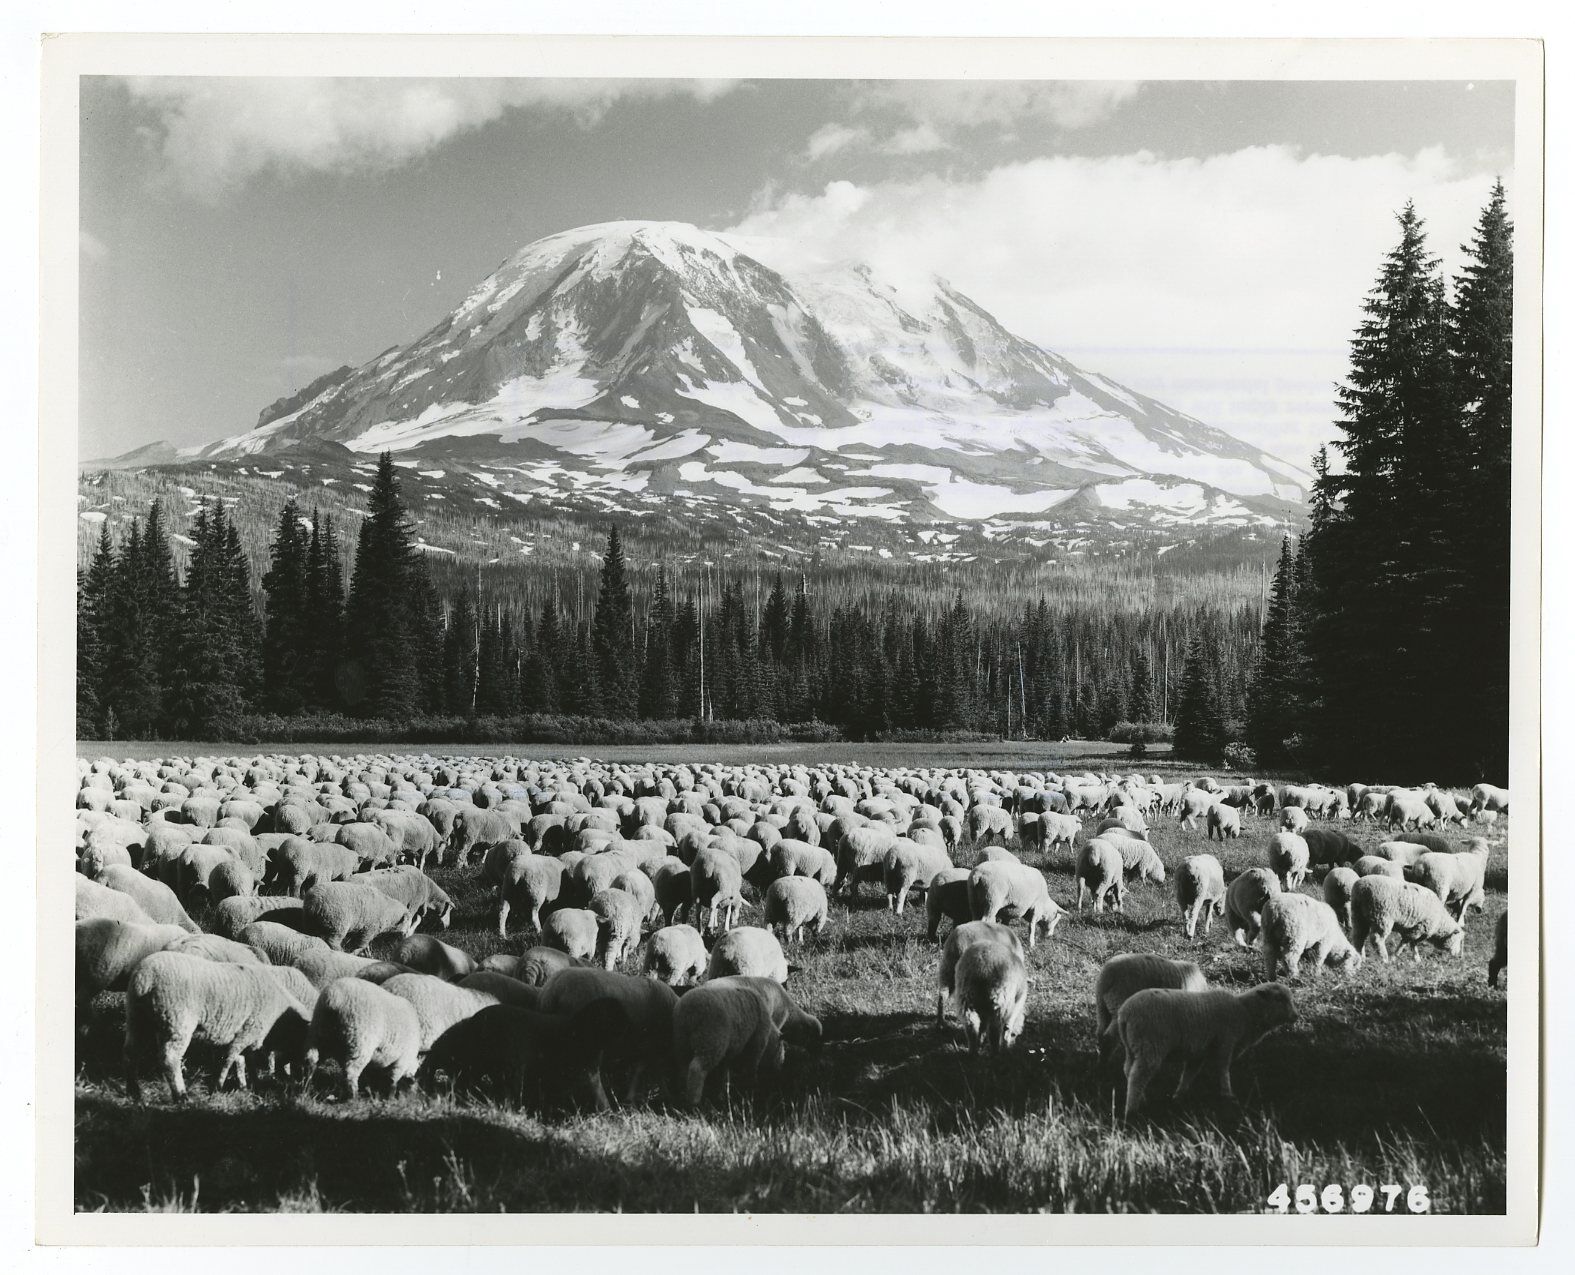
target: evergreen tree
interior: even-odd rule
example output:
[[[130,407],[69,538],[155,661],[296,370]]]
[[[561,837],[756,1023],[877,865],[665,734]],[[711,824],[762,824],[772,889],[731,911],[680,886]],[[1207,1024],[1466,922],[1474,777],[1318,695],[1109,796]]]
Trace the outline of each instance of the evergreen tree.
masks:
[[[633,610],[619,532],[615,524],[610,530],[602,568],[594,621],[593,657],[595,662],[601,710],[611,719],[625,719],[638,716],[638,671],[633,642]]]
[[[468,587],[462,589],[450,615],[444,640],[443,668],[444,672],[444,708],[448,713],[472,716],[477,712],[477,675],[479,655],[478,621],[472,594]]]
[[[152,736],[163,723],[171,631],[180,621],[172,560],[163,531],[157,500],[150,509],[146,530],[135,520],[115,560],[102,629],[104,660],[103,704],[107,729],[113,717],[114,732],[133,739]],[[147,543],[156,538],[161,544]]]
[[[560,711],[560,701],[556,658],[562,643],[556,597],[549,593],[538,622],[534,641],[525,662],[522,691],[522,704],[526,712],[548,714]]]
[[[1131,663],[1128,711],[1130,720],[1137,723],[1150,723],[1156,720],[1153,693],[1153,680],[1152,669],[1146,652],[1140,644],[1134,651]]]
[[[79,738],[92,738],[104,729],[104,712],[112,702],[107,682],[108,660],[107,642],[111,633],[115,558],[106,520],[101,524],[98,545],[87,571],[79,574],[77,618],[77,727]]]
[[[763,649],[768,652],[773,660],[780,662],[785,658],[790,630],[789,604],[780,570],[775,576],[773,586],[767,601],[761,623],[761,641]]]
[[[247,708],[248,667],[253,653],[255,621],[250,612],[249,589],[238,597],[237,570],[244,575],[246,565],[222,502],[202,501],[192,529],[194,542],[180,603],[179,629],[170,648],[173,670],[167,708],[167,728],[178,738],[231,738],[239,717]]]
[[[303,642],[306,664],[302,680],[308,702],[319,708],[336,708],[340,701],[338,678],[342,650],[345,594],[339,543],[332,516],[314,510],[306,552],[304,626]]]
[[[1173,753],[1176,758],[1213,764],[1220,760],[1226,741],[1215,674],[1215,661],[1204,637],[1200,632],[1193,640],[1185,663],[1173,741]]]
[[[261,581],[265,597],[265,622],[262,652],[264,707],[283,714],[299,713],[314,697],[309,604],[310,541],[302,528],[300,509],[292,496],[284,505],[270,549],[270,568]]]
[[[1283,540],[1262,627],[1258,662],[1251,689],[1245,740],[1252,748],[1260,765],[1277,768],[1289,760],[1285,743],[1301,726],[1299,691],[1302,679],[1298,611],[1296,562],[1288,535]]]
[[[673,717],[676,699],[672,662],[673,612],[667,589],[666,571],[664,566],[658,573],[647,622],[642,676],[639,689],[639,711],[642,718],[659,720]]]

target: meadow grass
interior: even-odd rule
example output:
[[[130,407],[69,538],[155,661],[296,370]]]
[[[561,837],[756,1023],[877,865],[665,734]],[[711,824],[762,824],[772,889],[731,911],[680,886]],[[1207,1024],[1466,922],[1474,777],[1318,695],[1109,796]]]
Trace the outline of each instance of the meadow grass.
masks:
[[[252,1092],[208,1093],[212,1072],[196,1049],[187,1062],[193,1101],[131,1104],[110,1061],[118,1050],[112,1016],[79,1051],[75,1192],[79,1209],[354,1211],[755,1211],[831,1212],[1070,1211],[1258,1212],[1278,1183],[1425,1185],[1435,1212],[1503,1212],[1505,1201],[1505,995],[1485,984],[1494,924],[1507,902],[1507,858],[1500,842],[1489,861],[1487,911],[1470,919],[1464,953],[1382,965],[1373,954],[1355,976],[1304,974],[1295,986],[1300,1019],[1245,1053],[1234,1072],[1237,1103],[1219,1102],[1203,1086],[1178,1102],[1163,1097],[1140,1119],[1122,1120],[1120,1075],[1097,1064],[1091,991],[1100,962],[1118,952],[1145,951],[1197,961],[1214,984],[1243,988],[1264,977],[1261,954],[1235,945],[1221,923],[1189,943],[1169,883],[1132,889],[1124,914],[1073,913],[1028,955],[1033,979],[1025,1034],[1003,1058],[972,1057],[934,1023],[937,946],[926,941],[923,903],[896,918],[869,884],[851,904],[835,903],[827,934],[790,951],[794,995],[825,1022],[826,1042],[816,1054],[792,1055],[780,1083],[764,1091],[719,1093],[698,1113],[656,1103],[599,1114],[540,1113],[424,1089],[347,1104],[265,1083]],[[1273,820],[1249,817],[1244,838],[1221,845],[1157,816],[1151,838],[1171,874],[1186,855],[1212,851],[1232,873],[1262,863]],[[479,957],[530,945],[519,929],[501,942],[489,926],[489,901],[471,870],[434,873],[456,899],[455,925],[443,937]],[[1065,848],[1044,859],[1053,897],[1070,909],[1076,893]],[[1385,839],[1372,825],[1346,825],[1365,844]]]

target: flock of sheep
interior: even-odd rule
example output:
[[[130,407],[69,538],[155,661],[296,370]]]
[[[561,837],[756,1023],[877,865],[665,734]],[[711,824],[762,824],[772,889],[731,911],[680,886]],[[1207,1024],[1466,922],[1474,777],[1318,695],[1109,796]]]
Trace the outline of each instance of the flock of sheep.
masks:
[[[1508,811],[1508,791],[1483,784],[1470,791],[1161,781],[1158,777],[826,766],[626,765],[471,758],[274,756],[79,762],[76,853],[76,986],[80,1030],[122,1012],[124,1077],[134,1098],[155,1064],[177,1098],[185,1095],[184,1060],[194,1040],[221,1053],[216,1085],[285,1070],[304,1088],[326,1064],[352,1100],[366,1071],[395,1087],[418,1073],[511,1096],[609,1106],[607,1079],[629,1103],[660,1089],[674,1102],[700,1104],[713,1076],[750,1083],[781,1068],[786,1047],[816,1048],[823,1025],[793,1000],[788,954],[832,924],[831,901],[876,882],[896,916],[921,892],[930,941],[951,921],[939,954],[937,1022],[959,1022],[970,1049],[1007,1050],[1023,1031],[1031,975],[1024,949],[1052,936],[1067,914],[1032,859],[1064,846],[1075,857],[1076,909],[1121,910],[1131,883],[1165,883],[1167,870],[1148,838],[1150,821],[1170,816],[1221,841],[1243,835],[1243,814],[1278,818],[1262,863],[1229,879],[1214,854],[1187,856],[1173,874],[1181,925],[1190,940],[1220,916],[1238,945],[1261,947],[1266,981],[1242,991],[1210,986],[1196,963],[1132,952],[1107,959],[1092,991],[1100,1056],[1123,1061],[1129,1117],[1167,1061],[1181,1060],[1179,1095],[1205,1066],[1226,1099],[1237,1054],[1297,1013],[1289,986],[1305,961],[1357,970],[1371,945],[1389,962],[1389,940],[1459,956],[1469,912],[1483,908],[1488,842],[1480,835],[1453,842],[1439,830],[1473,823],[1488,833]],[[493,900],[496,932],[516,950],[478,960],[438,938],[456,909],[428,870],[476,874]],[[1358,820],[1380,821],[1392,836],[1368,855],[1346,828]],[[1506,959],[1502,916],[1487,977],[1495,986]],[[1321,899],[1299,888],[1322,868]]]

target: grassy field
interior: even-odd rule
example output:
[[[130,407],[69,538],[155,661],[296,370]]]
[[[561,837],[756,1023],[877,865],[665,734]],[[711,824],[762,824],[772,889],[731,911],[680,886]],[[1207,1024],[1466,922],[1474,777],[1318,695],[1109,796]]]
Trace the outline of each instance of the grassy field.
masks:
[[[1505,996],[1485,985],[1494,924],[1506,905],[1507,858],[1499,841],[1489,864],[1487,911],[1472,917],[1460,960],[1429,951],[1419,964],[1367,962],[1351,979],[1335,973],[1297,983],[1298,1023],[1267,1037],[1235,1068],[1236,1105],[1204,1095],[1161,1101],[1134,1123],[1122,1120],[1119,1076],[1097,1066],[1091,991],[1099,963],[1116,952],[1145,951],[1198,960],[1213,983],[1241,987],[1262,979],[1262,957],[1234,945],[1221,924],[1189,943],[1168,884],[1132,890],[1125,915],[1073,913],[1029,955],[1033,979],[1027,1027],[1017,1047],[1002,1059],[972,1058],[933,1023],[937,946],[925,941],[923,905],[895,918],[869,885],[851,907],[836,903],[826,935],[789,954],[802,968],[789,982],[799,1001],[825,1021],[826,1043],[818,1054],[793,1057],[772,1091],[717,1097],[696,1114],[656,1105],[601,1114],[538,1114],[424,1090],[345,1105],[318,1093],[302,1099],[280,1085],[210,1096],[198,1051],[187,1060],[194,1100],[132,1105],[106,1061],[119,1052],[111,1020],[81,1048],[77,1085],[76,1198],[79,1209],[442,1211],[620,1210],[625,1211],[1259,1211],[1278,1183],[1426,1186],[1434,1212],[1503,1212],[1505,1197]],[[1245,838],[1221,846],[1160,816],[1150,837],[1170,870],[1187,855],[1212,850],[1231,873],[1262,863],[1272,820],[1249,818]],[[448,940],[479,956],[530,945],[517,930],[502,944],[488,928],[488,901],[470,871],[434,873],[458,904]],[[960,745],[955,758],[925,744],[931,764],[1015,765],[1023,745]],[[1058,903],[1073,905],[1072,857],[1063,849],[1042,863]],[[860,751],[820,746],[820,760],[852,758]],[[1354,826],[1365,843],[1384,839],[1372,826]],[[729,749],[728,761],[750,760],[748,749]]]

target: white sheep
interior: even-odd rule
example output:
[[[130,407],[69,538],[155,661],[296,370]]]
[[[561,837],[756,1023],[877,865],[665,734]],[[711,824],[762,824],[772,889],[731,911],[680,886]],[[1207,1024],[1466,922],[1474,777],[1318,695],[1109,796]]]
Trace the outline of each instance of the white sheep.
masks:
[[[1076,867],[1078,886],[1077,908],[1081,913],[1084,903],[1085,888],[1091,896],[1095,911],[1102,911],[1110,897],[1114,911],[1122,911],[1124,898],[1124,862],[1120,851],[1113,842],[1104,838],[1095,838],[1081,847]]]
[[[303,949],[289,963],[301,971],[320,990],[337,979],[351,978],[380,983],[399,973],[408,972],[404,966],[325,948],[319,949]]]
[[[1272,982],[1240,992],[1218,989],[1187,991],[1154,987],[1136,992],[1122,1004],[1115,1025],[1125,1056],[1126,1093],[1125,1116],[1130,1119],[1142,1106],[1149,1086],[1170,1057],[1180,1054],[1183,1066],[1174,1096],[1180,1097],[1205,1064],[1213,1064],[1219,1096],[1234,1101],[1230,1072],[1236,1057],[1274,1028],[1295,1022],[1296,1012],[1290,989]]]
[[[763,904],[763,925],[769,930],[779,930],[783,942],[801,942],[806,926],[813,926],[817,935],[823,933],[829,921],[829,905],[825,889],[820,880],[806,876],[787,876],[774,881],[767,889]]]
[[[897,915],[902,915],[909,890],[916,888],[924,888],[937,872],[953,865],[943,846],[923,845],[903,836],[891,845],[883,859],[882,868],[888,909],[894,909]]]
[[[1280,880],[1283,888],[1288,891],[1297,890],[1308,873],[1310,865],[1310,852],[1308,844],[1299,834],[1281,831],[1271,837],[1268,849],[1268,866]]]
[[[988,1042],[992,1054],[998,1054],[1012,1045],[1023,1030],[1028,992],[1027,964],[1020,945],[988,940],[972,944],[961,953],[955,968],[953,1003],[962,1020],[970,1053],[978,1053],[981,1043]]]
[[[1384,841],[1372,852],[1373,856],[1399,864],[1403,868],[1410,867],[1424,854],[1433,848],[1425,844],[1406,841]]]
[[[370,1066],[386,1071],[392,1088],[415,1074],[420,1064],[421,1022],[413,1004],[376,984],[356,978],[337,978],[321,988],[308,1028],[302,1088],[308,1088],[321,1058],[339,1062],[346,1096],[353,1100],[358,1096],[360,1076]]]
[[[1375,875],[1384,876],[1397,880],[1404,880],[1404,864],[1399,860],[1393,860],[1375,855],[1363,855],[1351,866],[1359,878]]]
[[[83,999],[102,991],[123,989],[131,973],[144,958],[190,936],[185,930],[173,925],[137,924],[105,919],[89,919],[76,922],[75,930],[75,981],[78,998]]]
[[[1228,838],[1238,838],[1242,835],[1241,814],[1239,809],[1225,805],[1217,801],[1208,806],[1206,816],[1207,838],[1211,840],[1217,839],[1222,841]]]
[[[216,934],[187,934],[163,950],[183,953],[220,963],[243,964],[247,965],[272,963],[266,954],[249,945],[224,938]]]
[[[1289,833],[1302,834],[1308,827],[1310,822],[1304,809],[1297,806],[1289,806],[1282,809],[1280,823],[1281,829]]]
[[[597,917],[600,932],[599,943],[603,967],[610,970],[615,968],[637,948],[641,939],[644,910],[639,900],[628,891],[614,887],[598,891],[590,900],[586,909]]]
[[[540,938],[543,944],[560,950],[575,958],[588,961],[595,958],[600,943],[601,921],[597,914],[582,908],[560,908],[546,917]]]
[[[1063,844],[1070,850],[1074,845],[1077,837],[1081,831],[1081,821],[1074,815],[1050,812],[1039,815],[1043,850],[1048,852]]]
[[[1283,965],[1289,977],[1297,977],[1303,956],[1312,957],[1314,975],[1319,977],[1326,962],[1342,965],[1348,976],[1362,965],[1362,953],[1346,936],[1334,911],[1327,903],[1303,894],[1281,892],[1268,899],[1262,910],[1262,947],[1264,955],[1266,980],[1273,983]]]
[[[1423,853],[1406,873],[1406,879],[1421,885],[1437,894],[1445,906],[1458,905],[1457,917],[1463,924],[1469,907],[1481,911],[1485,905],[1485,874],[1488,858],[1488,850],[1485,842],[1479,849],[1460,853]]]
[[[969,878],[968,893],[974,919],[994,922],[1003,911],[1010,911],[1028,923],[1029,949],[1034,948],[1040,930],[1048,941],[1062,917],[1062,911],[1049,896],[1047,878],[1037,869],[1019,862],[998,860],[977,864]]]
[[[1167,988],[1188,991],[1202,991],[1209,985],[1195,962],[1173,960],[1149,953],[1129,953],[1110,957],[1102,964],[1096,980],[1094,994],[1096,1013],[1096,1037],[1102,1061],[1108,1061],[1119,1048],[1119,1040],[1113,1026],[1121,1005],[1136,992],[1149,988]]]
[[[734,974],[767,977],[785,985],[790,969],[785,955],[777,937],[768,930],[746,926],[730,930],[721,936],[711,950],[706,972],[706,979]]]
[[[228,938],[239,939],[241,931],[254,922],[266,917],[268,913],[300,909],[301,901],[291,896],[247,896],[226,898],[214,909],[209,918],[212,930]]]
[[[185,1097],[183,1059],[193,1039],[220,1046],[226,1051],[213,1088],[220,1090],[232,1069],[241,1088],[247,1085],[243,1052],[263,1048],[290,1058],[299,1057],[304,1046],[309,1010],[262,967],[218,963],[166,950],[150,955],[139,964],[128,980],[124,1052],[125,1074],[133,1099],[141,1101],[140,1064],[147,1055],[157,1049],[173,1097]]]
[[[272,964],[295,965],[298,958],[309,952],[330,950],[323,940],[278,923],[264,920],[248,924],[235,936],[236,940],[266,955]]]
[[[1344,928],[1349,930],[1352,924],[1351,901],[1351,889],[1360,878],[1353,869],[1339,865],[1329,870],[1323,881],[1324,900],[1335,912]]]
[[[355,875],[356,883],[370,886],[401,903],[415,916],[417,926],[430,917],[435,918],[441,928],[448,929],[454,906],[453,901],[445,891],[414,865],[400,865]]]
[[[75,920],[106,919],[135,924],[155,925],[154,921],[131,896],[103,885],[78,872],[75,876]]]
[[[955,971],[961,956],[972,946],[979,943],[998,942],[1013,946],[1021,953],[1021,944],[1010,928],[997,922],[984,920],[975,920],[955,927],[948,935],[942,949],[938,973],[938,989],[936,1019],[938,1025],[944,1025],[955,993]]]
[[[1198,923],[1201,917],[1205,936],[1210,932],[1212,919],[1224,911],[1226,890],[1223,867],[1218,859],[1210,854],[1199,854],[1185,858],[1176,873],[1176,893],[1188,939],[1195,938]]]
[[[413,934],[402,941],[392,957],[394,961],[420,973],[432,975],[455,983],[476,971],[476,963],[469,954],[430,935]]]
[[[970,869],[961,867],[951,867],[938,872],[930,881],[926,894],[927,937],[932,943],[936,940],[942,918],[949,918],[955,926],[974,919],[969,891]]]
[[[382,984],[382,989],[409,1002],[414,1008],[420,1023],[420,1051],[425,1052],[436,1038],[456,1023],[472,1015],[487,1005],[498,1003],[498,998],[489,994],[455,985],[433,975],[417,973],[399,974]]]
[[[199,932],[199,927],[186,911],[173,890],[164,883],[151,879],[124,865],[109,865],[103,869],[99,879],[101,884],[125,894],[136,901],[138,905],[156,924],[177,926],[191,933]]]
[[[418,922],[416,914],[404,904],[372,886],[352,881],[319,883],[305,893],[303,908],[308,921],[333,949],[362,952],[381,934],[395,931],[403,937],[413,932]]]
[[[1146,881],[1162,885],[1166,878],[1165,868],[1157,853],[1145,838],[1118,830],[1111,830],[1094,840],[1109,842],[1122,857],[1123,875],[1134,878],[1139,882]]]
[[[1409,945],[1415,961],[1421,960],[1420,944],[1424,942],[1458,957],[1463,949],[1464,928],[1449,912],[1437,894],[1423,886],[1384,876],[1369,876],[1361,879],[1352,889],[1352,942],[1363,952],[1369,939],[1375,942],[1385,963],[1391,960],[1387,942],[1390,933],[1401,935],[1397,953]]]
[[[704,972],[708,959],[708,954],[699,931],[688,923],[665,926],[651,934],[647,941],[643,973],[672,987],[684,986],[697,980]]]

